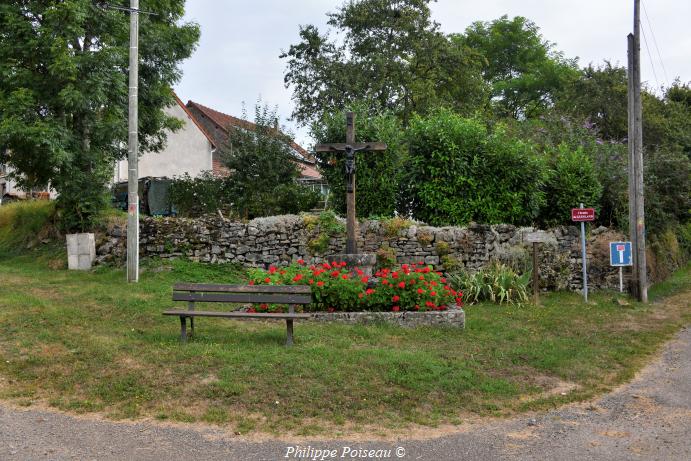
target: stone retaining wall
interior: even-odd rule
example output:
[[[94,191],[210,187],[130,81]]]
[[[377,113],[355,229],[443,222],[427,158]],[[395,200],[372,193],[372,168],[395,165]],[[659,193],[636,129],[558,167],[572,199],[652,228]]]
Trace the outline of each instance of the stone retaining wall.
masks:
[[[285,265],[302,258],[309,264],[323,262],[325,255],[342,253],[345,246],[345,235],[331,236],[327,250],[321,253],[312,253],[309,243],[321,234],[318,227],[309,226],[303,216],[287,215],[256,219],[246,223],[228,221],[219,217],[208,217],[196,219],[142,217],[140,232],[140,251],[142,257],[183,258],[206,263],[238,263],[246,266],[263,267],[270,265]],[[466,227],[436,227],[414,224],[402,228],[392,235],[392,231],[379,221],[362,221],[359,227],[360,235],[358,245],[361,251],[379,253],[380,258],[395,258],[397,263],[411,263],[423,261],[439,270],[449,270],[459,266],[473,272],[495,260],[506,262],[518,267],[530,267],[531,244],[524,242],[525,235],[535,229],[528,227],[519,228],[511,225],[470,225]],[[577,290],[582,288],[579,228],[568,226],[547,230],[548,242],[539,245],[540,286],[544,289],[564,289]],[[624,239],[622,235],[603,227],[592,230],[588,243],[589,286],[593,288],[618,288],[618,270],[609,266],[607,242]],[[126,228],[114,224],[105,235],[100,236],[97,248],[97,262],[120,264],[125,260]]]

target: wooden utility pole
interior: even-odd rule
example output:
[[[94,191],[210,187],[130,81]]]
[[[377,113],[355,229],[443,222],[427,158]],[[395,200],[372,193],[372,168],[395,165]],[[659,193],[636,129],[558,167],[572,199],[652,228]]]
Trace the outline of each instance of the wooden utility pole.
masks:
[[[130,39],[129,62],[129,102],[128,125],[128,215],[127,238],[127,282],[138,282],[139,274],[139,208],[138,185],[138,26],[139,0],[130,0]]]
[[[629,180],[633,185],[633,190],[629,187],[629,192],[633,194],[633,202],[630,200],[629,207],[634,209],[634,217],[630,216],[630,231],[633,244],[634,270],[635,279],[631,282],[636,285],[635,293],[640,302],[648,303],[647,280],[645,232],[644,192],[643,169],[642,116],[641,91],[640,52],[640,0],[634,0],[634,30],[633,37],[628,37],[630,54],[629,61],[629,92],[629,130],[628,137],[630,148],[630,162],[634,166],[629,168]]]
[[[632,245],[632,258],[637,254],[636,223],[636,190],[635,151],[634,147],[635,141],[634,87],[634,78],[633,74],[634,64],[634,35],[630,33],[627,38],[628,72],[628,137],[627,145],[628,149],[628,192],[629,214],[629,234]],[[631,295],[638,298],[638,273],[637,266],[633,263],[632,268],[630,288]]]

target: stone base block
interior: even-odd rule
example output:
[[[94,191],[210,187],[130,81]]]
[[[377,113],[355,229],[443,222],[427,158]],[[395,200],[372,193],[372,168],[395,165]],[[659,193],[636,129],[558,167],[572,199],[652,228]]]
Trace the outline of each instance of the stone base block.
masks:
[[[95,238],[93,233],[81,233],[79,234],[68,234],[66,237],[68,261],[68,266],[69,270],[90,270],[96,257],[95,242]]]

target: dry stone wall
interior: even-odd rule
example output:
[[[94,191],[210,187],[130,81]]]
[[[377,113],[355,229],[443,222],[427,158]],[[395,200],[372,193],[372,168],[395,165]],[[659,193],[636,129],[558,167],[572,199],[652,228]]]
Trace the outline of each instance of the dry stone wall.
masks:
[[[142,257],[183,258],[205,263],[234,263],[251,266],[285,265],[302,258],[309,264],[323,262],[326,255],[342,253],[345,246],[345,235],[331,236],[327,251],[315,254],[310,249],[310,242],[319,236],[319,227],[308,226],[303,216],[287,215],[255,219],[246,223],[228,221],[219,217],[208,217],[195,219],[142,217],[140,232],[140,251]],[[412,263],[423,261],[440,270],[459,268],[475,271],[495,260],[526,268],[530,266],[532,244],[524,242],[525,235],[536,229],[509,225],[470,225],[466,227],[434,227],[418,224],[407,225],[394,233],[379,221],[363,221],[360,225],[359,248],[363,251],[377,253],[382,260],[395,258],[397,263]],[[579,231],[575,226],[551,228],[547,232],[549,242],[539,245],[539,262],[541,287],[547,289],[565,289],[576,290],[582,288],[580,242]],[[607,242],[624,239],[622,235],[603,227],[591,231],[588,244],[589,285],[594,288],[618,288],[618,269],[609,266]],[[126,229],[116,225],[100,237],[97,249],[97,263],[121,264],[125,259]]]

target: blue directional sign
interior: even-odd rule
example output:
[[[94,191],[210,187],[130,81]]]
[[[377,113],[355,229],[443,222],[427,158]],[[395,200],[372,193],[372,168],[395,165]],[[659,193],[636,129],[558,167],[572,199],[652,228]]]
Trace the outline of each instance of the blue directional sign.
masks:
[[[632,266],[632,249],[631,242],[610,242],[610,266]]]

